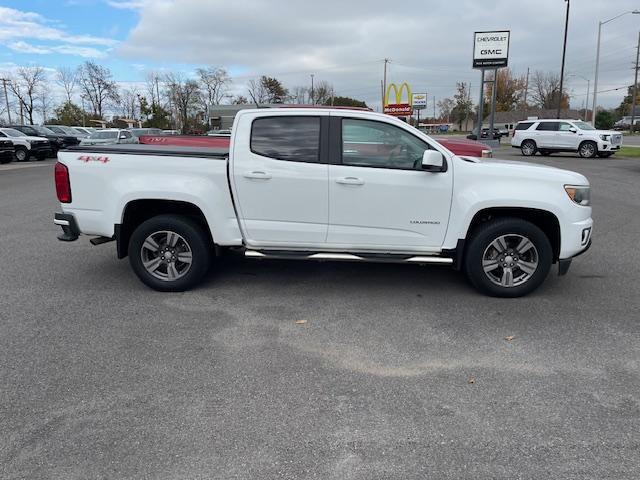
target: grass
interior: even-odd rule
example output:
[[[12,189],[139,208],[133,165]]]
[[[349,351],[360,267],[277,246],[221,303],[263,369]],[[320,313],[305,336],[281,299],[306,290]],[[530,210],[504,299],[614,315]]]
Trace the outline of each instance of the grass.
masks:
[[[631,158],[640,158],[640,147],[635,147],[623,146],[621,149],[616,152],[614,156],[620,157]]]

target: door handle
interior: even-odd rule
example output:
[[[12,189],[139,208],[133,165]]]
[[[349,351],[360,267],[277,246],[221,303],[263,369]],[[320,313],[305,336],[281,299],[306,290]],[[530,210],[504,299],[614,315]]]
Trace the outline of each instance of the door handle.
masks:
[[[356,177],[343,177],[336,179],[336,183],[348,185],[364,185],[365,181],[361,179]]]
[[[247,172],[243,175],[245,178],[254,179],[262,179],[267,180],[272,178],[273,177],[269,174],[263,171],[253,171],[251,172]]]

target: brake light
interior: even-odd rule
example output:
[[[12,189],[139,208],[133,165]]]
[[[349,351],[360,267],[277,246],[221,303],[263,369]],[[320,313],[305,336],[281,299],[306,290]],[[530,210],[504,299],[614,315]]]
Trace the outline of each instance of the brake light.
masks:
[[[69,174],[67,166],[57,161],[54,168],[54,174],[56,191],[58,200],[62,203],[71,203],[72,198],[71,193]]]

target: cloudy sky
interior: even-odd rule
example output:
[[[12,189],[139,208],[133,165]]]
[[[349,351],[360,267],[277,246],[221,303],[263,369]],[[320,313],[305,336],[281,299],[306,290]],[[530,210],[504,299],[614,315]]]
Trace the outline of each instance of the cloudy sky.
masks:
[[[321,2],[295,0],[0,0],[0,73],[22,65],[36,64],[51,68],[63,65],[73,66],[92,58],[109,67],[117,80],[131,84],[142,83],[146,71],[169,69],[189,76],[200,65],[224,66],[234,77],[233,92],[246,95],[246,82],[262,74],[279,78],[289,87],[310,84],[310,76],[333,83],[337,94],[359,98],[376,107],[380,102],[380,84],[384,58],[390,58],[389,81],[407,81],[415,92],[426,91],[431,99],[453,96],[456,81],[471,82],[474,99],[478,94],[480,73],[471,69],[473,31],[480,30],[511,30],[510,67],[515,74],[525,74],[527,69],[558,72],[560,68],[565,0],[495,0],[487,3],[474,0],[350,0],[325,0]],[[640,8],[640,0],[571,0],[571,9],[566,71],[572,106],[580,108],[585,99],[587,79],[593,80],[598,20],[606,20],[622,12]],[[640,26],[640,15],[625,15],[603,27],[599,89],[599,103],[606,107],[618,106],[625,85],[633,83],[632,64]]]

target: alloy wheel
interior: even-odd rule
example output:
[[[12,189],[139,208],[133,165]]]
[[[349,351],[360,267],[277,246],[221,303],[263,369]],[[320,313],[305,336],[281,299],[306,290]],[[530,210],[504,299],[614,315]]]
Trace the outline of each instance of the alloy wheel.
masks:
[[[482,259],[483,270],[491,282],[500,286],[509,288],[518,286],[527,282],[535,272],[538,266],[539,258],[538,252],[534,244],[525,236],[518,234],[506,234],[495,239],[486,247]]]
[[[191,267],[193,255],[191,248],[185,239],[180,235],[175,232],[169,231],[158,231],[147,236],[141,248],[140,252],[142,263],[148,273],[158,279],[165,281],[174,281],[185,276]]]

